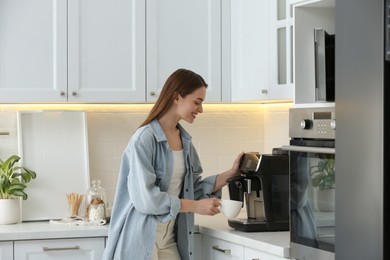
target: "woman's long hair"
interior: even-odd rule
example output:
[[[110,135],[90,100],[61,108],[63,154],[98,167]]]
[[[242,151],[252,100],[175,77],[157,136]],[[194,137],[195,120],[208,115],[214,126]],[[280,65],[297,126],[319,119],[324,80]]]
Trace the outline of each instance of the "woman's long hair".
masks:
[[[161,118],[168,110],[172,105],[175,98],[179,95],[183,98],[197,89],[201,87],[207,87],[208,86],[203,78],[199,75],[192,71],[184,69],[178,69],[170,75],[166,81],[156,102],[149,114],[145,120],[140,127],[141,127],[149,123],[155,119]]]

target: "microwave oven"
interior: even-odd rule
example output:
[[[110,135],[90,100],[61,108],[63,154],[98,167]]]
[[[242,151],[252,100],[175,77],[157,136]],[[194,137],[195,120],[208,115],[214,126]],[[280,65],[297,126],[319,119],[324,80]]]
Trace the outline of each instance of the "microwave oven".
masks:
[[[328,35],[327,31],[321,28],[315,28],[314,31],[315,62],[315,102],[335,102],[335,35],[329,34]]]

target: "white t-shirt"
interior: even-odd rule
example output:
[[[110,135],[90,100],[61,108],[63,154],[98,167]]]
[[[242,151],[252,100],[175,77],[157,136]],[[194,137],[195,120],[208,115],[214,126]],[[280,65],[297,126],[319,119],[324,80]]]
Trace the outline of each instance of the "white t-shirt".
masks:
[[[174,195],[179,196],[183,184],[183,180],[185,173],[185,166],[184,155],[183,150],[178,151],[172,150],[173,156],[173,160],[174,164],[173,167],[173,172],[168,190],[167,192],[171,195]]]

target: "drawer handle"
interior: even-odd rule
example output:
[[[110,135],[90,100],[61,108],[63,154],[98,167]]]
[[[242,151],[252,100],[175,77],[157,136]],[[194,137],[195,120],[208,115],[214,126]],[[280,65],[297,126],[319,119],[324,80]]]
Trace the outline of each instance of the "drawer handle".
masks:
[[[53,247],[55,248],[44,247],[42,248],[44,252],[57,251],[61,251],[76,250],[80,250],[80,247],[78,246],[75,246],[71,247],[61,247],[57,248]]]
[[[212,249],[217,251],[222,252],[225,254],[231,254],[231,249],[223,249],[218,247],[220,246],[215,245],[217,246],[212,246]]]

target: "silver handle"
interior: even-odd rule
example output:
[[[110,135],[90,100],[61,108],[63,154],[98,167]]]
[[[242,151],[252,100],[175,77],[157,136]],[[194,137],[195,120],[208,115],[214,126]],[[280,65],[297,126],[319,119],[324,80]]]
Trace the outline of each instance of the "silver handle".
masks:
[[[10,135],[10,132],[0,132],[0,135]]]
[[[254,258],[251,260],[261,260],[258,258]]]
[[[261,92],[263,94],[268,94],[268,90],[266,89],[262,89]]]
[[[77,92],[75,91],[73,91],[72,94],[72,96],[77,96]]]
[[[61,91],[60,94],[61,96],[65,96],[67,94],[63,91]]]
[[[335,148],[316,147],[298,146],[282,146],[281,149],[287,151],[305,152],[316,153],[335,154]]]
[[[231,249],[223,249],[218,247],[220,246],[216,245],[211,247],[213,248],[212,249],[217,251],[222,252],[225,254],[231,254]]]
[[[44,247],[41,249],[45,252],[56,251],[63,251],[76,250],[80,250],[80,247],[78,246],[74,246],[72,247],[57,247],[59,248],[55,247],[52,248],[48,247]]]
[[[151,91],[150,94],[150,96],[156,96],[156,92],[155,91]]]

